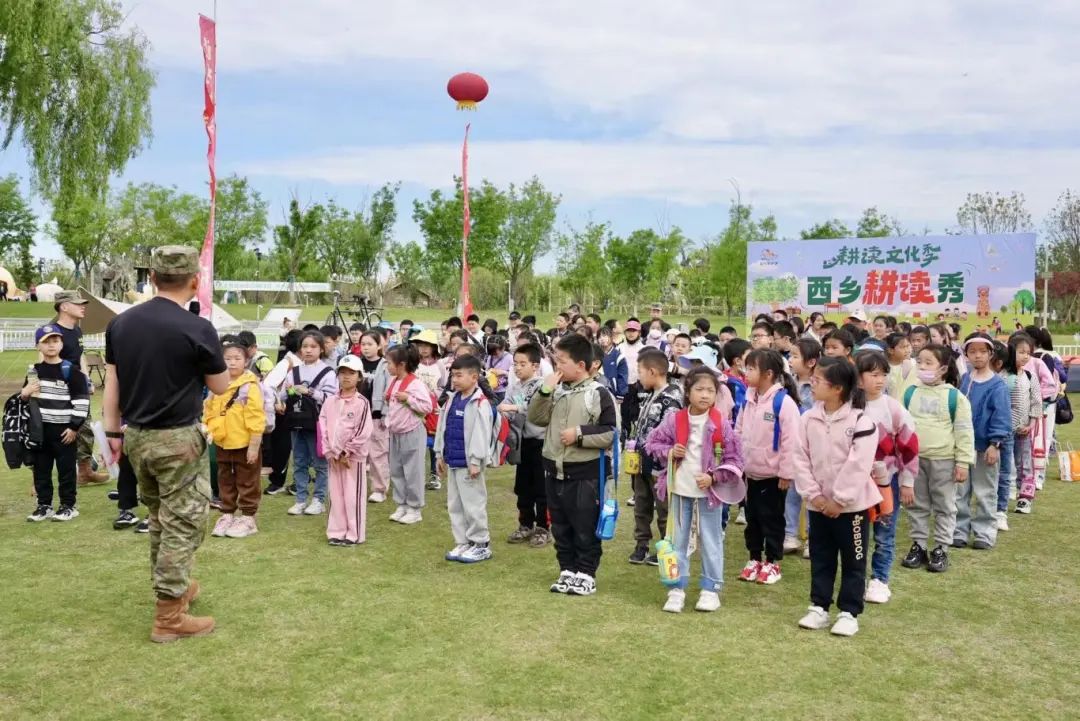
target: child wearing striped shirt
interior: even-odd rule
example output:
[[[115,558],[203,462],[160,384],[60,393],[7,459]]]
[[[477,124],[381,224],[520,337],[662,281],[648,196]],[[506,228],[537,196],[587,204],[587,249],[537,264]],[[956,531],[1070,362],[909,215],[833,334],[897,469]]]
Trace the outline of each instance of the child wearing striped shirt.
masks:
[[[38,504],[34,512],[28,516],[27,521],[38,522],[50,519],[54,521],[70,521],[79,515],[76,509],[76,441],[79,430],[86,421],[89,410],[89,393],[87,380],[78,367],[59,358],[64,340],[58,325],[45,325],[35,332],[35,342],[43,360],[33,366],[26,379],[21,395],[24,400],[30,400],[39,409],[42,423],[42,434],[39,447],[35,449],[33,475]],[[54,514],[52,506],[53,495],[52,472],[54,464],[57,470],[60,507]]]

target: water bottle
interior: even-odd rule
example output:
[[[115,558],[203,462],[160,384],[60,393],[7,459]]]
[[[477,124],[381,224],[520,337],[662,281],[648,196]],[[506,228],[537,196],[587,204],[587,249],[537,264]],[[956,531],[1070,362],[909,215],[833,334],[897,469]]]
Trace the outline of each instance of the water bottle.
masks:
[[[666,539],[661,539],[655,543],[655,550],[658,560],[660,579],[662,584],[669,587],[673,587],[677,585],[679,580],[679,567],[677,554],[672,543]]]
[[[623,467],[627,475],[634,475],[640,473],[640,455],[636,448],[636,440],[631,439],[627,441],[623,457]]]
[[[35,365],[30,365],[27,371],[26,378],[27,386],[38,382],[39,378]],[[39,393],[35,392],[31,397],[38,397]]]
[[[618,518],[618,503],[617,499],[609,498],[602,504],[596,536],[603,541],[612,540],[615,534],[617,518]]]

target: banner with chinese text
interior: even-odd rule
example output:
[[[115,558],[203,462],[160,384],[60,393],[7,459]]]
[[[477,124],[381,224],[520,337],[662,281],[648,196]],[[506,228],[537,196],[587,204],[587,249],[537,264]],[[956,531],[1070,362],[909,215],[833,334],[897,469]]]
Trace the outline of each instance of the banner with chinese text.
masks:
[[[986,318],[1002,315],[1024,316],[1034,311],[1035,234],[997,234],[970,236],[925,236],[752,242],[748,244],[747,303],[748,316],[781,308],[806,316],[815,311],[831,314],[849,314],[860,308],[870,316],[877,312],[919,318],[940,314]]]

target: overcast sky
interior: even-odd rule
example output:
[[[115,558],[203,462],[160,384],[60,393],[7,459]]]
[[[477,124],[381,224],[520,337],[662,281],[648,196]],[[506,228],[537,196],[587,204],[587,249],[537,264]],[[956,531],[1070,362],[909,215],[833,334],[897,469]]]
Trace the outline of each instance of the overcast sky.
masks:
[[[412,200],[432,187],[449,187],[459,167],[463,123],[473,122],[470,175],[504,184],[537,175],[563,198],[559,224],[609,219],[618,233],[642,226],[679,225],[696,240],[723,229],[734,180],[757,213],[775,213],[783,236],[835,215],[853,225],[861,209],[874,204],[913,231],[943,231],[955,224],[955,210],[969,190],[1023,191],[1038,227],[1063,188],[1079,186],[1080,67],[1074,41],[1080,34],[1080,2],[1056,0],[1025,4],[998,0],[744,3],[670,0],[663,2],[474,0],[470,3],[331,0],[221,0],[218,4],[219,175],[246,174],[271,203],[271,221],[277,223],[292,191],[313,202],[331,196],[355,206],[384,181],[403,181],[396,240],[421,239],[410,217]],[[124,0],[124,6],[150,39],[158,84],[153,96],[154,140],[120,181],[151,181],[205,193],[206,176],[197,13],[213,11],[210,0]],[[458,113],[444,91],[448,77],[466,69],[486,76],[492,92],[476,114]],[[19,148],[0,154],[0,172],[26,172]]]

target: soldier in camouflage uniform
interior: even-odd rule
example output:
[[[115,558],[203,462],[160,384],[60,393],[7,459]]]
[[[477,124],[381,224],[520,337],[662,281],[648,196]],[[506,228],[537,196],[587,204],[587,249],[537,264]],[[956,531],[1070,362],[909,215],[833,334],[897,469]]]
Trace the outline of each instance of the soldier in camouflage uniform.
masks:
[[[166,245],[153,251],[151,279],[159,295],[115,317],[106,331],[105,429],[111,447],[128,455],[138,480],[140,494],[149,509],[151,570],[157,606],[151,639],[159,643],[212,632],[215,619],[188,615],[189,606],[199,594],[199,583],[190,577],[194,556],[205,535],[210,496],[208,443],[200,428],[203,386],[218,394],[226,392],[229,383],[220,343],[212,325],[186,308],[198,289],[198,255],[193,248]],[[121,417],[127,429],[121,433]]]

